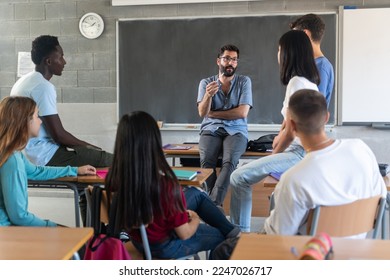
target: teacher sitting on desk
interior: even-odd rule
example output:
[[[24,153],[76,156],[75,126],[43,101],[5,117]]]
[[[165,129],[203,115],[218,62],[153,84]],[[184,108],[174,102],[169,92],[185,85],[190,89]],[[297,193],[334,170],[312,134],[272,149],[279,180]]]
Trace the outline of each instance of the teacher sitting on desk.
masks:
[[[219,70],[218,74],[202,80],[199,85],[198,96],[197,100],[199,115],[204,118],[201,127],[199,146],[201,167],[204,168],[214,168],[214,173],[207,181],[210,196],[214,203],[221,206],[223,202],[227,192],[230,180],[230,176],[236,167],[241,156],[246,151],[248,135],[247,124],[247,116],[249,111],[252,106],[252,89],[250,77],[235,74],[237,68],[239,57],[239,49],[233,45],[224,45],[219,51],[216,62]],[[215,171],[218,159],[220,154],[222,154],[222,165],[219,176],[217,178]]]

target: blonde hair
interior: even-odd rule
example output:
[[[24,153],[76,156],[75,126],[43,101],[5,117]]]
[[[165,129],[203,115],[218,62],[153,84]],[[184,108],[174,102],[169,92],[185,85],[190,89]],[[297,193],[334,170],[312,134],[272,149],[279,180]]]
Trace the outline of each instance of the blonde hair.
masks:
[[[14,151],[20,151],[25,148],[29,139],[29,122],[32,118],[35,111],[36,105],[35,101],[27,97],[5,97],[0,103],[0,166],[2,166],[8,159]]]

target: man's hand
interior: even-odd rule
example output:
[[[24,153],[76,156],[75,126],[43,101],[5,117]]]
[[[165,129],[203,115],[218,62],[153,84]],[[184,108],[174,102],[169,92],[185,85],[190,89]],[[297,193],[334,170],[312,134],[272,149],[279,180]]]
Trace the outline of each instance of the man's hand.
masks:
[[[213,97],[218,91],[219,87],[219,83],[218,85],[217,81],[212,81],[214,82],[210,82],[206,87],[206,93],[209,97]]]
[[[91,149],[102,151],[102,148],[95,146],[91,144],[86,145],[86,148]]]

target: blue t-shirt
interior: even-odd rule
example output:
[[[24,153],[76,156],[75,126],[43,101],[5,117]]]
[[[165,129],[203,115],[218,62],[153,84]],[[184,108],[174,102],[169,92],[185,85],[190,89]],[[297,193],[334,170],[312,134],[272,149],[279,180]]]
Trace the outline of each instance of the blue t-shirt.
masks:
[[[39,116],[45,116],[58,114],[57,110],[56,101],[57,96],[54,85],[44,78],[42,74],[35,71],[33,71],[23,76],[16,82],[11,91],[11,96],[23,96],[31,98],[37,103],[39,114]],[[47,131],[43,123],[40,128],[38,137],[34,137],[30,139],[25,149],[26,154],[30,161],[37,165],[46,165],[54,155],[57,150],[58,150],[59,146]]]
[[[319,57],[315,59],[315,60],[320,77],[320,83],[318,86],[320,92],[325,96],[328,107],[329,107],[330,102],[332,95],[334,84],[334,72],[333,67],[329,60],[326,57],[322,56],[324,57]]]
[[[252,85],[249,77],[241,75],[234,75],[233,80],[232,78],[230,89],[227,95],[220,89],[212,99],[211,108],[212,111],[223,111],[235,108],[241,105],[249,105],[252,109]],[[212,118],[205,116],[201,125],[201,131],[208,130],[213,132],[222,127],[231,135],[239,133],[243,134],[247,139],[248,137],[247,118],[242,118],[231,120]],[[217,75],[204,79],[202,79],[199,85],[197,103],[201,102],[206,91],[206,87],[210,82],[218,80],[218,76]]]

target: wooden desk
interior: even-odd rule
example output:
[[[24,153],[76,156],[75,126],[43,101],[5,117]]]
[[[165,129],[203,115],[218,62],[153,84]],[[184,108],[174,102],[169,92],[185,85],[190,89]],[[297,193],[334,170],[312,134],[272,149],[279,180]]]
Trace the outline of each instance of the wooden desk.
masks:
[[[0,260],[69,260],[89,239],[93,234],[93,228],[73,228],[57,227],[53,228],[47,227],[23,227],[12,226],[8,227],[0,227]]]
[[[193,167],[172,167],[172,169],[183,169],[197,171],[201,172],[199,173],[198,173],[196,177],[192,180],[179,180],[180,185],[186,185],[199,186],[203,185],[208,177],[213,173],[212,169]],[[76,178],[76,181],[80,183],[89,184],[103,184],[105,183],[105,179],[100,177],[96,175],[81,175],[83,176],[71,177],[66,177],[61,179],[63,180],[67,180],[67,178]]]
[[[177,157],[192,158],[199,158],[199,145],[197,144],[172,144],[170,145],[187,146],[191,146],[191,148],[187,150],[177,150],[163,149],[164,153],[167,158],[172,158],[172,163],[173,167],[175,164],[175,160]],[[246,151],[241,157],[241,159],[256,159],[265,156],[272,154],[269,152],[260,152]]]
[[[244,234],[243,232],[231,256],[231,260],[295,260],[299,258],[291,253],[291,248],[295,247],[299,253],[301,253],[306,242],[307,242],[313,237],[309,236],[291,236],[269,235],[264,235],[256,233],[252,233]],[[334,259],[341,260],[345,260],[352,259],[356,260],[361,259],[379,259],[390,260],[390,240],[383,240],[363,239],[363,240],[336,238],[332,238],[333,243]]]

